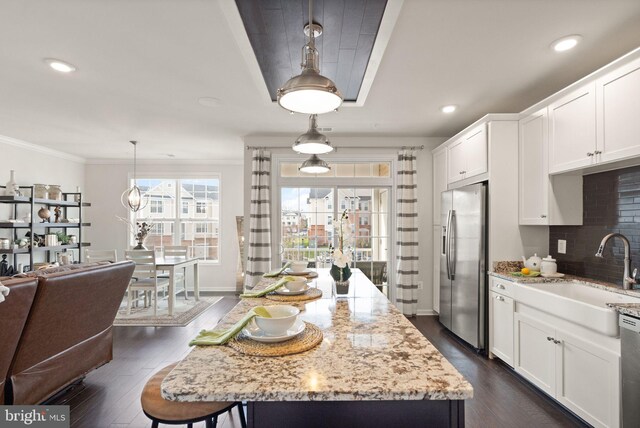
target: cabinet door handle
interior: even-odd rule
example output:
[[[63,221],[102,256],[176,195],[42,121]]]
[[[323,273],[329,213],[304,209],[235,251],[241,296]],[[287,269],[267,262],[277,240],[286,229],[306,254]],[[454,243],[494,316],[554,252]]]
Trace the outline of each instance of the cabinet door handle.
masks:
[[[554,338],[553,337],[549,337],[548,335],[547,340],[550,341],[554,341]]]
[[[590,152],[586,152],[588,153],[586,154],[589,158],[590,157],[594,156],[594,153]]]
[[[504,301],[504,298],[501,296],[496,296],[496,298],[495,296],[496,300],[500,301]]]
[[[543,218],[547,218],[547,215],[545,214],[541,214],[540,217]]]
[[[496,284],[495,287],[499,289],[505,290],[505,287],[504,286],[500,284]]]
[[[602,151],[597,150],[593,153],[596,155],[598,155],[602,153]]]
[[[562,342],[558,340],[554,340],[552,341],[556,344],[560,344]]]
[[[463,171],[460,171],[459,174],[462,175],[463,173]]]

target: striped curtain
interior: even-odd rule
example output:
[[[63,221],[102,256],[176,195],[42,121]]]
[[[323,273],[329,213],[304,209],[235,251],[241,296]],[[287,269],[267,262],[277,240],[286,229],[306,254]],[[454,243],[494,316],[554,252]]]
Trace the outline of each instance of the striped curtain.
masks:
[[[415,151],[409,150],[403,150],[398,153],[397,200],[397,247],[396,306],[405,316],[415,316],[417,312],[418,272],[418,244],[417,181],[416,158]]]
[[[271,160],[270,152],[257,149],[252,152],[252,169],[250,214],[248,248],[247,267],[245,278],[245,288],[251,289],[258,283],[264,273],[269,271],[271,263],[270,196],[270,182]]]

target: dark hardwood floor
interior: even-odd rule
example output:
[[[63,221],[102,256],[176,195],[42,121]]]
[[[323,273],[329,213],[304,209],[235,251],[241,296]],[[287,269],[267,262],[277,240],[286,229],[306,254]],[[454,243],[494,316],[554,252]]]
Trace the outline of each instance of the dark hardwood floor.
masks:
[[[239,300],[234,297],[225,297],[186,327],[116,327],[114,331],[114,357],[113,361],[89,374],[82,385],[58,398],[55,404],[70,404],[71,410],[72,428],[125,428],[150,427],[150,422],[142,412],[140,404],[140,393],[147,379],[159,369],[182,358],[189,352],[188,341],[204,328],[212,328]],[[578,420],[562,410],[522,381],[504,365],[477,355],[469,348],[458,343],[453,336],[442,328],[435,317],[418,317],[411,321],[475,387],[475,397],[465,403],[467,427],[576,427],[583,426]],[[226,414],[219,418],[219,428],[236,428],[240,426],[238,416],[234,409],[233,415]],[[199,428],[205,425],[197,424]]]
[[[584,427],[588,425],[564,410],[519,377],[507,366],[497,360],[491,360],[479,355],[471,348],[463,344],[440,324],[435,316],[420,316],[410,320],[460,373],[474,386],[474,398],[465,402],[465,410],[466,426],[470,428],[555,427]]]

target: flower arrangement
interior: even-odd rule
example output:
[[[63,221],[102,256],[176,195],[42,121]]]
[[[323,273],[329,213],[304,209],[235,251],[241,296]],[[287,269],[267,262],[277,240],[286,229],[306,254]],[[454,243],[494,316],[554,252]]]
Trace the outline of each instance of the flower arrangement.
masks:
[[[134,237],[137,242],[137,246],[133,249],[147,249],[144,246],[144,241],[147,237],[149,233],[153,228],[156,224],[144,222],[135,222],[135,224],[129,220],[118,216],[116,216],[119,220],[127,224]]]
[[[332,264],[330,273],[334,280],[338,282],[347,282],[351,275],[351,271],[349,265],[353,259],[348,247],[345,253],[345,241],[348,242],[352,234],[352,225],[346,209],[345,208],[339,220],[334,220],[334,226],[338,240],[338,246],[332,252]]]

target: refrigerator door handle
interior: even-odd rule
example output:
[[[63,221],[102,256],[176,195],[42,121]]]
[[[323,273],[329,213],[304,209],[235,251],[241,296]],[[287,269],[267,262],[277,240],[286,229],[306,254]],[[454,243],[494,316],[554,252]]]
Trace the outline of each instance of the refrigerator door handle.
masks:
[[[451,280],[455,280],[456,255],[456,251],[455,246],[452,252],[452,243],[455,239],[454,228],[455,230],[455,210],[451,210],[450,213],[448,234],[449,242],[447,250],[447,254],[449,255],[449,262],[448,269],[450,273]]]
[[[450,263],[450,231],[452,214],[452,210],[448,210],[447,217],[447,221],[445,235],[445,244],[444,242],[445,247],[444,249],[446,265],[447,275],[447,279],[451,280]]]

